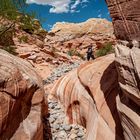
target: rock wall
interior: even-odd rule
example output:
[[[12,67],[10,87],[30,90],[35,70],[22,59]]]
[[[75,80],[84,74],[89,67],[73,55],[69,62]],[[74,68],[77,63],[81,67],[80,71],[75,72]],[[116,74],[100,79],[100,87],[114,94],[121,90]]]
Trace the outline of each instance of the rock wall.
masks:
[[[113,20],[113,23],[116,37],[119,39],[124,40],[131,40],[135,39],[139,41],[140,41],[140,1],[138,0],[128,0],[130,1],[124,0],[106,0],[108,7],[110,11],[111,16]]]
[[[120,117],[123,128],[124,135],[126,140],[139,140],[140,138],[140,49],[134,47],[131,49],[121,45],[117,45],[116,48],[116,65],[118,72],[118,78],[119,84],[121,88],[122,92],[117,98],[117,108],[119,112]]]
[[[116,107],[116,97],[120,91],[119,90],[117,79],[117,72],[115,66],[114,59],[114,55],[110,55],[97,59],[93,62],[89,62],[82,65],[76,70],[73,71],[66,76],[60,79],[55,85],[52,90],[52,94],[57,98],[64,107],[67,118],[66,120],[70,123],[77,123],[83,126],[87,129],[86,139],[89,140],[123,140],[122,130],[121,127]]]
[[[43,140],[43,128],[42,117],[46,115],[47,113],[47,106],[46,102],[44,98],[44,91],[42,83],[42,81],[29,63],[2,50],[0,50],[0,139],[3,140],[9,139],[14,140]]]
[[[120,118],[123,129],[125,140],[139,140],[140,138],[140,85],[140,51],[139,46],[135,48],[136,44],[132,44],[134,45],[131,49],[123,45],[118,44],[115,51],[116,53],[116,66],[118,73],[118,80],[121,90],[121,92],[117,98],[117,109],[119,113]],[[140,1],[138,0],[106,0],[107,3],[113,20],[113,23],[116,37],[119,39],[124,40],[135,40],[140,41]]]

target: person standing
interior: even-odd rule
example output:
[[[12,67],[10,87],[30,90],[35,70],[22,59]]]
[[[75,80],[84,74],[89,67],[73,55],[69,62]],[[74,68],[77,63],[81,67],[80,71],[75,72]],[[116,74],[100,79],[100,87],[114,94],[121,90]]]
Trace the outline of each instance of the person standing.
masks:
[[[91,43],[88,47],[88,49],[86,53],[87,53],[87,60],[89,61],[91,57],[94,61],[95,58],[93,52],[92,45]]]

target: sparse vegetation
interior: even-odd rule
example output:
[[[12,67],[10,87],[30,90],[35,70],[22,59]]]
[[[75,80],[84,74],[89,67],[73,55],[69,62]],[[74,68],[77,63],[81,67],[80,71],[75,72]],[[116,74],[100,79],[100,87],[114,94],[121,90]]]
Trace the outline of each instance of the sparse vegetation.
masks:
[[[2,49],[14,55],[15,55],[19,54],[16,52],[16,48],[13,46],[5,46],[0,49]]]
[[[84,60],[85,59],[83,55],[79,53],[76,49],[71,49],[66,53],[70,56],[77,56]]]
[[[19,11],[18,13],[19,9],[21,9],[23,6],[24,8],[26,4],[26,0],[15,0],[17,1],[13,0],[0,0],[0,16],[4,17],[10,20],[16,20],[18,15],[19,15]]]
[[[97,56],[95,57],[98,57],[106,55],[114,52],[114,50],[112,46],[112,43],[108,42],[110,43],[105,43],[102,48],[97,51],[95,55]]]
[[[23,15],[20,20],[21,24],[22,23],[20,27],[22,27],[20,28],[28,33],[33,34],[34,32],[34,20],[33,22],[34,16],[27,15]]]
[[[27,36],[23,36],[19,38],[20,43],[27,43],[28,41],[28,37]]]

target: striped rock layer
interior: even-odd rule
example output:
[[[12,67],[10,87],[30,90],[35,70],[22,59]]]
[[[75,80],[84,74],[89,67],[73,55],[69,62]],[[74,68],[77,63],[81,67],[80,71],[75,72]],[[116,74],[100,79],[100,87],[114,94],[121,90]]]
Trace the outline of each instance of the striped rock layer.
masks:
[[[43,140],[43,126],[42,119],[43,115],[46,115],[47,111],[47,106],[44,99],[44,91],[41,79],[40,78],[29,63],[2,50],[0,50],[0,140],[9,140],[7,139],[16,140]]]
[[[115,30],[115,34],[118,39],[125,40],[131,40],[135,39],[139,41],[140,41],[140,0],[110,0],[106,0],[113,22],[114,30]]]
[[[126,140],[140,140],[140,49],[134,47],[131,49],[121,45],[117,45],[116,50],[116,65],[118,73],[118,81],[121,88],[122,92],[117,98],[117,110],[118,110],[121,121],[122,126],[125,139]]]
[[[70,123],[77,123],[83,126],[87,129],[86,139],[89,140],[123,140],[123,137],[122,130],[116,106],[116,97],[119,93],[120,92],[117,79],[118,75],[115,67],[114,56],[115,55],[109,55],[104,57],[96,59],[96,60],[92,62],[88,62],[82,65],[77,69],[71,72],[67,75],[59,80],[54,86],[52,90],[52,94],[58,99],[63,106],[67,117],[66,120]]]

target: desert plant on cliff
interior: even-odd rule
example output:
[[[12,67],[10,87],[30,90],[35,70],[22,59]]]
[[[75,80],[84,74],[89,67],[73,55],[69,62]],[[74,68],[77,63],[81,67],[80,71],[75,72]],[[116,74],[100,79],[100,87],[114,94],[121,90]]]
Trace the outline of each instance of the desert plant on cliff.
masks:
[[[13,46],[4,46],[0,49],[2,49],[14,55],[15,55],[19,54],[16,52],[16,48]]]
[[[112,43],[108,42],[110,43],[105,43],[101,49],[97,50],[96,55],[95,53],[96,57],[98,57],[103,56],[114,52],[114,48],[112,47]]]
[[[23,35],[24,36],[19,37],[20,44],[21,43],[24,42],[22,43],[27,43],[28,41],[28,37]]]
[[[22,10],[20,9],[26,5],[26,0],[15,0],[17,1],[13,0],[0,0],[0,16],[4,17],[11,20],[16,20],[16,19],[19,14],[19,12],[17,11]]]

